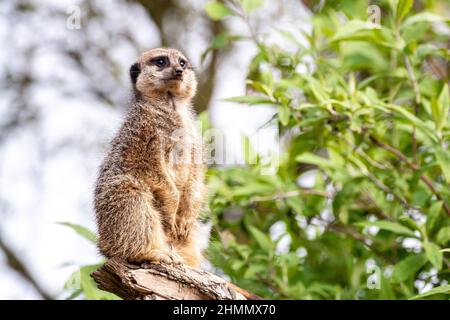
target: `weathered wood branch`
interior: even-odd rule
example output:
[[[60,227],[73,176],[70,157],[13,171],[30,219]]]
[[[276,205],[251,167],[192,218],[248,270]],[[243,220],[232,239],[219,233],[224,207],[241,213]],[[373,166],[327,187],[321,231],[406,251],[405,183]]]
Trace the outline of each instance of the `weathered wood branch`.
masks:
[[[100,289],[111,292],[124,299],[133,300],[146,300],[150,299],[167,300],[258,300],[262,298],[244,290],[213,274],[203,270],[193,268],[183,265],[150,264],[143,266],[138,266],[130,264],[114,259],[110,259],[101,267],[91,275],[97,283]]]

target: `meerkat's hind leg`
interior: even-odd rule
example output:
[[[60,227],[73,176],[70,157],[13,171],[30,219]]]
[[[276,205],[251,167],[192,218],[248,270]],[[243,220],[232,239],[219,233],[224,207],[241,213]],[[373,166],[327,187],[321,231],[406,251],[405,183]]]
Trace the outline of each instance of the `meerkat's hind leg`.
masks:
[[[145,214],[149,222],[148,229],[147,244],[139,258],[140,261],[146,263],[155,263],[178,264],[183,263],[181,256],[177,254],[168,241],[162,225],[160,214],[153,208],[151,195],[145,193]]]
[[[122,175],[110,180],[99,193],[98,200],[96,207],[98,215],[99,235],[99,246],[102,253],[109,258],[114,257],[123,259],[131,263],[139,265],[143,262],[148,261],[155,263],[177,263],[181,259],[171,249],[164,232],[160,214],[153,206],[153,195],[142,187],[132,176]]]

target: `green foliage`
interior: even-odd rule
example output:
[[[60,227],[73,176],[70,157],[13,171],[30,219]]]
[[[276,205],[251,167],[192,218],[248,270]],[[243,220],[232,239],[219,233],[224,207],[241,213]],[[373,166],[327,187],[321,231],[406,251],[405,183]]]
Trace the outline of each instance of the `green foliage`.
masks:
[[[78,234],[84,238],[92,243],[96,244],[97,242],[97,236],[94,232],[83,226],[76,224],[65,222],[59,222],[60,225],[66,226],[70,228]]]
[[[264,5],[264,0],[242,0],[242,6],[245,11],[245,12],[249,13],[260,7]]]
[[[121,298],[111,293],[98,289],[95,281],[91,278],[90,274],[99,268],[103,262],[98,264],[82,266],[77,269],[69,278],[64,285],[64,289],[70,293],[67,299],[71,300],[83,295],[84,298],[88,300],[117,300]],[[94,232],[83,226],[76,224],[65,222],[60,222],[59,224],[69,227],[81,236],[94,244],[97,244],[97,236]]]
[[[102,264],[101,262],[100,264],[90,265],[83,266],[74,272],[66,282],[63,288],[72,292],[70,296],[67,299],[71,300],[83,294],[84,298],[88,300],[120,300],[120,298],[113,294],[99,289],[98,290],[96,282],[91,278],[90,274],[99,268]]]
[[[234,12],[223,4],[217,1],[209,1],[205,6],[205,10],[209,17],[213,20],[220,20],[227,16],[232,15],[233,13]]]
[[[448,298],[450,274],[448,254],[450,239],[450,137],[448,71],[437,77],[427,66],[431,63],[443,67],[450,56],[446,44],[450,40],[448,35],[438,33],[433,24],[442,23],[449,27],[449,20],[434,13],[431,1],[413,6],[413,0],[377,1],[381,9],[380,24],[367,21],[368,1],[327,1],[321,11],[313,15],[313,33],[302,35],[309,43],[305,48],[291,30],[276,30],[297,49],[288,52],[265,41],[264,35],[233,35],[238,40],[249,39],[256,42],[257,52],[249,66],[246,97],[229,97],[228,101],[252,105],[272,105],[278,112],[274,118],[286,143],[276,171],[273,175],[262,174],[266,165],[257,154],[246,166],[220,168],[215,166],[209,170],[208,179],[213,227],[212,241],[208,253],[210,261],[239,285],[266,298],[285,299],[397,299]],[[228,19],[246,19],[258,11],[251,12],[260,1],[222,1],[234,14]],[[298,183],[305,175],[314,176],[314,185],[309,189]],[[421,294],[417,279],[434,288]],[[368,285],[370,276],[377,276],[379,286],[375,289]],[[219,46],[211,46],[210,50],[216,50],[233,42],[230,37]],[[368,270],[367,265],[375,266],[376,274]],[[305,57],[314,62],[307,66]],[[342,12],[349,20],[342,21]],[[275,235],[274,229],[282,230]]]

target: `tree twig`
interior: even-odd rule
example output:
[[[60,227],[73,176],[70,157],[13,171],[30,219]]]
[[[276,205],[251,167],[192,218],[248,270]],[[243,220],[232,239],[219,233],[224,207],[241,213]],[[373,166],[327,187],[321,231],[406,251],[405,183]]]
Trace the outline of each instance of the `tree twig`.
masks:
[[[420,171],[420,167],[415,163],[410,161],[406,155],[405,155],[399,150],[393,147],[378,140],[378,139],[371,135],[370,137],[371,141],[381,148],[386,150],[393,154],[400,160],[406,164],[414,171]],[[447,214],[450,215],[450,206],[447,204],[439,193],[432,180],[423,174],[421,173],[420,178],[429,188],[436,196],[438,200],[443,201],[443,206]]]
[[[393,259],[372,245],[373,239],[366,238],[365,236],[361,234],[351,227],[345,225],[334,223],[332,223],[328,225],[328,229],[329,229],[341,234],[348,235],[349,237],[362,243],[375,253],[380,256],[388,262],[391,263],[396,262]],[[395,246],[398,247],[397,243]]]
[[[51,300],[54,298],[50,294],[46,292],[46,290],[42,288],[34,278],[26,266],[26,265],[0,237],[0,248],[4,253],[6,257],[8,265],[14,270],[19,273],[22,277],[24,279],[33,286],[35,290],[39,293],[42,298],[46,300]]]
[[[419,86],[416,78],[414,72],[413,68],[409,59],[407,55],[405,53],[404,55],[404,63],[406,67],[408,74],[409,77],[412,84],[414,93],[415,93],[414,114],[416,116],[418,116],[419,108],[419,106],[421,102],[421,96]],[[413,148],[413,155],[414,163],[418,165],[417,146],[416,131],[416,127],[414,126],[413,126],[412,138]]]
[[[289,191],[284,193],[278,193],[274,195],[262,196],[255,196],[250,199],[251,202],[259,202],[270,201],[281,200],[302,195],[316,195],[329,198],[333,196],[332,195],[331,193],[319,190],[309,189],[303,188],[305,189]]]

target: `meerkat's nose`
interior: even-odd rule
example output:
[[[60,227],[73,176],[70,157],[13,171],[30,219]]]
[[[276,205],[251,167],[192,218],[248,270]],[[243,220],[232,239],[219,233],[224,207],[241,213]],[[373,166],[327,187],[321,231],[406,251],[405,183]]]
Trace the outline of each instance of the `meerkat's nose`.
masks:
[[[181,68],[175,68],[174,71],[174,76],[178,76],[179,77],[183,75],[183,69]]]

